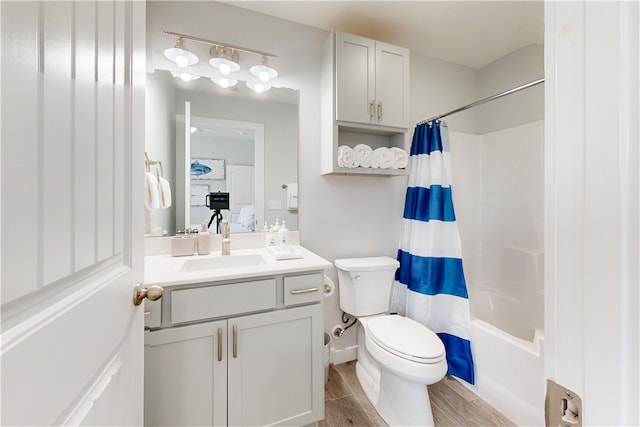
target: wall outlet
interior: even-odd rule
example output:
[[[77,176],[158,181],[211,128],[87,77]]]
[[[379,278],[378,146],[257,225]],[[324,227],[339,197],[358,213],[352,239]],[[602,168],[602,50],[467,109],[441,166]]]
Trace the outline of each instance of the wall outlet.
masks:
[[[282,209],[282,207],[281,200],[268,200],[268,209],[273,210],[278,210]]]
[[[545,405],[545,419],[547,427],[582,427],[582,405],[581,398],[574,392],[554,382],[553,380],[547,379],[547,391]]]

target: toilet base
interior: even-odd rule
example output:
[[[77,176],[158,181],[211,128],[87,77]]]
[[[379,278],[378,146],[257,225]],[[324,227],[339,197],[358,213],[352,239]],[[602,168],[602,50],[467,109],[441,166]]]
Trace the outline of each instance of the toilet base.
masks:
[[[433,427],[434,424],[427,385],[408,381],[390,371],[382,369],[381,374],[381,379],[379,391],[378,402],[374,406],[385,422],[391,426],[420,426]]]
[[[356,376],[365,394],[374,407],[377,405],[379,397],[380,383],[378,374],[377,378],[368,371],[358,359],[356,366]]]
[[[366,349],[365,344],[365,332],[360,325],[358,332],[358,350],[356,366],[356,376],[368,399],[379,414],[389,426],[423,426],[430,427],[434,426],[427,385],[413,382],[401,377],[386,369],[381,369],[380,365],[376,362]]]

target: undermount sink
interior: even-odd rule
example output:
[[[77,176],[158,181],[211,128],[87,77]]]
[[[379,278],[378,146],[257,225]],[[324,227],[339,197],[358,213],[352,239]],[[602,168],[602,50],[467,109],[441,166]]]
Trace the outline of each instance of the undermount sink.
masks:
[[[186,260],[183,265],[181,271],[185,272],[189,272],[221,269],[256,266],[265,264],[264,258],[259,254],[249,254],[245,255],[233,255],[199,259],[194,259]]]

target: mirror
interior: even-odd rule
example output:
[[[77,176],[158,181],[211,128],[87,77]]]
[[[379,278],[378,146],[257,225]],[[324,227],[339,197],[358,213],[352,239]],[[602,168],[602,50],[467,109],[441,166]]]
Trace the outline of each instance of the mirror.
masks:
[[[298,92],[292,89],[275,88],[260,94],[253,92],[240,81],[236,87],[224,89],[219,87],[207,78],[185,82],[172,76],[168,71],[158,70],[147,74],[146,97],[146,138],[145,149],[152,164],[146,170],[160,175],[169,181],[172,192],[172,207],[146,210],[146,236],[174,235],[176,229],[188,227],[197,229],[203,221],[209,222],[214,212],[205,205],[206,194],[229,191],[230,209],[220,212],[231,223],[232,232],[248,232],[262,229],[264,222],[271,224],[285,220],[289,230],[297,230],[298,132]],[[216,225],[214,220],[209,228],[215,233]]]

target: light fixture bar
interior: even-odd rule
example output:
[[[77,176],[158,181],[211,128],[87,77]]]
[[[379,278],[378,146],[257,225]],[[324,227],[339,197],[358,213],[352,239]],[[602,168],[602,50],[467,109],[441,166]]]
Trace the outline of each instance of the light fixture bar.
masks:
[[[206,44],[217,46],[225,47],[237,50],[260,55],[272,57],[277,57],[277,55],[273,53],[248,48],[226,43],[210,40],[194,36],[168,31],[164,31],[164,34],[172,36],[179,37]]]

